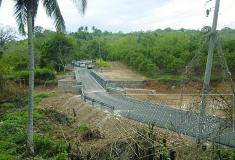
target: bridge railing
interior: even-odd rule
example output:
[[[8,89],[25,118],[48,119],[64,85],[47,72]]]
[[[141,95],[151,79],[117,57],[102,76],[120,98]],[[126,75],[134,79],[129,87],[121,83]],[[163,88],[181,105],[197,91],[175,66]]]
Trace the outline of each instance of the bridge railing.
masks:
[[[81,85],[82,83],[81,79],[79,75],[78,70],[79,69],[75,68],[75,77],[77,85]]]
[[[113,112],[115,108],[114,106],[110,105],[107,104],[101,101],[95,99],[88,96],[83,92],[83,98],[85,102],[90,101],[92,104],[93,107],[95,104],[95,103],[100,105],[101,107],[105,107],[106,108],[111,112]]]
[[[98,73],[94,70],[90,70],[90,74],[94,77],[101,86],[106,89],[106,88],[108,81],[107,79]]]

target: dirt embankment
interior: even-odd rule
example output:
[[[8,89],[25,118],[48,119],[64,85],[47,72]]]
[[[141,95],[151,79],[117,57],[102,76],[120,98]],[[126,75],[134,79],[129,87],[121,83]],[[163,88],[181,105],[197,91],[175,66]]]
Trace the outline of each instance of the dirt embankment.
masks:
[[[121,63],[119,62],[109,62],[111,63],[111,67],[109,69],[103,70],[102,69],[101,74],[109,80],[118,81],[141,81],[147,79],[146,77],[138,73],[131,70]]]
[[[43,100],[38,106],[47,114],[49,119],[55,123],[53,127],[54,135],[64,140],[66,144],[71,146],[73,154],[89,156],[93,159],[105,158],[110,157],[120,159],[120,157],[126,158],[130,154],[135,156],[136,154],[134,149],[138,141],[139,150],[142,150],[141,155],[146,157],[148,148],[144,149],[147,146],[161,145],[162,138],[167,139],[166,147],[176,150],[180,154],[184,153],[179,149],[183,146],[191,145],[194,143],[191,138],[181,136],[175,133],[158,128],[154,129],[154,135],[156,135],[156,141],[150,143],[149,140],[148,126],[144,124],[124,118],[100,109],[99,106],[94,107],[82,101],[80,95],[76,95],[71,93],[61,93],[54,90],[52,96]],[[86,123],[95,135],[94,137],[84,137],[79,131],[79,126]]]
[[[55,92],[53,96],[43,100],[40,104],[39,107],[46,110],[55,111],[66,115],[70,120],[70,126],[54,126],[58,136],[65,140],[66,142],[70,144],[74,151],[72,152],[80,152],[80,154],[86,154],[89,152],[94,155],[99,153],[103,149],[112,144],[117,143],[117,141],[124,141],[128,139],[128,135],[133,133],[137,127],[137,123],[117,116],[115,116],[108,112],[103,111],[98,108],[93,107],[89,105],[82,101],[80,95],[77,95],[69,93],[59,93]],[[82,124],[87,124],[91,130],[96,131],[98,135],[97,138],[92,138],[89,140],[82,140],[81,135],[79,131],[79,126]]]
[[[156,90],[157,93],[163,93],[170,94],[175,93],[192,94],[196,94],[201,93],[202,87],[202,82],[195,81],[187,82],[181,81],[183,82],[161,82],[157,80],[150,80],[152,81],[148,81],[145,88],[147,89],[151,89]],[[103,70],[102,69],[101,74],[109,80],[122,81],[126,81],[124,80],[131,81],[140,81],[147,80],[148,78],[134,71],[127,67],[123,64],[119,62],[109,62],[111,63],[111,67],[109,69]],[[222,81],[212,81],[211,84],[211,93],[231,93],[230,83],[225,81],[221,82]]]
[[[190,81],[192,82],[177,82],[179,83],[171,82],[161,82],[156,80],[154,81],[148,81],[145,88],[148,89],[152,89],[156,90],[157,93],[169,93],[190,94],[196,94],[201,93],[203,86],[202,82]],[[212,81],[210,85],[210,92],[213,93],[225,93],[229,94],[231,93],[231,89],[230,82],[223,81],[225,82],[217,81]]]
[[[184,81],[167,81],[149,80],[144,88],[145,90],[126,90],[125,94],[130,97],[155,103],[159,104],[166,105],[177,108],[195,111],[199,113],[199,108],[201,100],[202,89],[203,87],[202,82],[196,81],[192,81],[188,82]],[[233,96],[231,94],[232,92],[230,82],[224,81],[223,82],[219,81],[212,81],[210,85],[210,94],[214,94],[209,96],[208,101],[209,99],[207,110],[208,113],[215,115],[219,115],[226,118],[228,114],[231,118],[231,108]],[[112,80],[117,80],[122,81],[129,80],[127,81],[143,80],[147,79],[147,78],[139,74],[128,68],[120,62],[112,62],[110,70],[103,70],[102,73],[107,79]],[[151,91],[154,90],[155,92]]]
[[[145,88],[147,90],[141,90],[129,89],[125,91],[126,95],[133,98],[142,100],[162,105],[166,105],[170,107],[188,110],[196,112],[199,112],[199,108],[201,103],[202,93],[202,85],[198,82],[191,82],[178,84],[167,82],[149,81]],[[212,82],[212,86],[208,96],[207,109],[207,113],[210,114],[228,118],[231,119],[232,117],[232,111],[233,97],[231,93],[230,83],[228,82],[220,83],[222,82]],[[151,91],[154,90],[155,92]]]

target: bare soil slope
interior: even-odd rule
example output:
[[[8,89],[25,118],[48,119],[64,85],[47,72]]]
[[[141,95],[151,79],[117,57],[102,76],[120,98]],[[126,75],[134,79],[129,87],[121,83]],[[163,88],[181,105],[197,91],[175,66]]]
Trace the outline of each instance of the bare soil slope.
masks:
[[[162,82],[157,80],[151,80],[146,83],[145,89],[149,89],[149,91],[141,90],[132,90],[125,91],[125,94],[133,98],[144,100],[159,104],[167,105],[178,108],[183,109],[197,111],[198,113],[201,99],[202,87],[202,82],[194,81],[186,82],[182,81],[180,82],[170,81],[166,81]],[[210,91],[211,94],[217,94],[209,96],[209,100],[207,110],[208,113],[215,115],[219,115],[223,117],[231,117],[230,110],[231,106],[229,106],[232,102],[232,98],[231,92],[230,83],[225,81],[221,82],[222,81],[212,81]],[[127,80],[131,81],[148,79],[147,78],[135,72],[128,68],[120,62],[111,62],[111,69],[106,71],[102,71],[102,73],[107,79],[112,80]],[[156,95],[151,91],[155,90]]]
[[[57,137],[64,139],[65,143],[70,144],[74,153],[76,154],[85,155],[90,154],[94,158],[100,154],[117,154],[112,152],[119,150],[124,146],[131,150],[130,144],[132,144],[136,142],[138,135],[146,139],[142,133],[142,135],[137,132],[140,130],[145,130],[148,128],[146,124],[144,124],[124,118],[101,109],[97,106],[93,107],[86,103],[82,101],[80,95],[76,95],[71,93],[64,93],[58,92],[54,89],[54,94],[48,98],[42,100],[42,102],[37,106],[46,112],[51,119],[49,119],[55,122],[54,131]],[[157,128],[155,130],[160,141],[163,137],[167,139],[167,145],[169,148],[173,148],[180,152],[179,147],[187,145],[193,146],[192,144],[194,143],[191,138],[184,136],[179,135],[175,133],[161,129]],[[78,130],[81,123],[84,123],[88,124],[93,132],[95,132],[96,136],[90,139],[83,139]],[[69,120],[65,118],[68,116]],[[125,153],[125,147],[123,147],[124,151]]]
[[[122,81],[123,80],[131,81],[132,80],[139,81],[147,79],[146,77],[136,72],[132,71],[132,70],[127,68],[126,66],[119,62],[110,62],[111,64],[111,68],[107,70],[103,70],[101,71],[102,75],[108,79],[109,80],[113,80],[118,81],[118,80]]]
[[[80,95],[77,95],[69,93],[59,93],[55,92],[53,96],[43,100],[40,104],[40,108],[47,110],[56,111],[69,117],[72,122],[70,127],[54,128],[58,130],[58,135],[62,136],[67,142],[71,144],[73,148],[79,148],[80,152],[84,153],[88,151],[94,151],[98,153],[100,149],[101,150],[107,145],[114,143],[123,139],[128,139],[127,135],[132,134],[135,130],[137,126],[137,122],[134,122],[118,116],[114,116],[114,115],[108,112],[103,111],[98,108],[90,106],[90,105],[85,103],[81,100]],[[98,137],[87,141],[82,141],[78,131],[80,125],[85,123],[94,131],[98,133]],[[138,124],[138,128],[142,125]]]

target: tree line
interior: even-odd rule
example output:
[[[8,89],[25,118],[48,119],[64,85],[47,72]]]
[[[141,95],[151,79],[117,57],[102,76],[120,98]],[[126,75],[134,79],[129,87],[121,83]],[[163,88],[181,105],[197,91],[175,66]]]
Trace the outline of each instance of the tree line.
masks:
[[[205,67],[208,45],[208,34],[210,27],[205,27],[200,30],[187,30],[185,29],[175,30],[168,28],[161,30],[160,29],[153,31],[125,33],[114,33],[101,30],[93,26],[89,31],[88,27],[80,27],[77,32],[66,34],[63,33],[50,31],[36,25],[34,37],[35,57],[35,68],[46,68],[51,74],[47,73],[47,75],[51,75],[54,71],[59,72],[64,71],[66,64],[70,63],[72,60],[93,59],[101,59],[109,61],[121,61],[131,68],[152,78],[158,77],[160,75],[183,75],[185,72],[186,66],[192,66],[188,68],[192,77],[198,77],[203,76]],[[4,44],[0,60],[1,72],[8,77],[17,73],[18,77],[21,78],[18,72],[27,70],[28,66],[27,59],[27,40],[18,41],[12,40]],[[225,28],[218,32],[221,40],[222,47],[230,69],[233,74],[235,71],[235,30],[229,28]],[[218,79],[222,77],[223,66],[221,64],[219,55],[217,52],[214,58],[213,71],[214,79]]]
[[[187,66],[191,66],[190,70],[193,77],[203,77],[207,55],[208,45],[208,35],[211,28],[207,26],[199,30],[189,30],[185,29],[175,30],[168,28],[161,30],[160,29],[153,31],[126,33],[128,34],[118,33],[102,32],[102,31],[93,27],[92,32],[88,32],[84,27],[78,29],[78,32],[72,33],[69,35],[75,38],[79,46],[76,51],[75,56],[78,59],[92,59],[101,58],[110,61],[121,61],[131,68],[152,78],[154,78],[160,75],[180,75],[184,74]],[[230,69],[234,73],[235,71],[235,30],[228,28],[223,28],[218,34],[226,58]],[[213,74],[213,79],[220,79],[222,75],[218,75],[218,72],[222,74],[223,67],[221,64],[219,55],[217,52],[214,57]]]

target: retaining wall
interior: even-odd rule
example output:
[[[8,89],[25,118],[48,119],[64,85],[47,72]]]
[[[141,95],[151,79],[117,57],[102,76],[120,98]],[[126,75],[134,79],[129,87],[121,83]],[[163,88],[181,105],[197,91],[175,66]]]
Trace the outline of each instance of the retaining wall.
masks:
[[[107,91],[112,94],[122,94],[126,91],[123,89],[119,88],[115,88],[107,87]]]
[[[62,92],[71,92],[77,94],[81,92],[81,85],[78,85],[76,80],[72,80],[62,79],[63,80],[59,80],[58,83],[58,90]]]
[[[97,80],[100,85],[106,89],[107,87],[112,88],[143,88],[146,86],[146,82],[148,81],[118,81],[108,80],[102,75],[98,72],[94,70],[90,70],[90,74]]]
[[[107,87],[113,87],[128,88],[144,88],[146,84],[146,81],[109,81]]]

